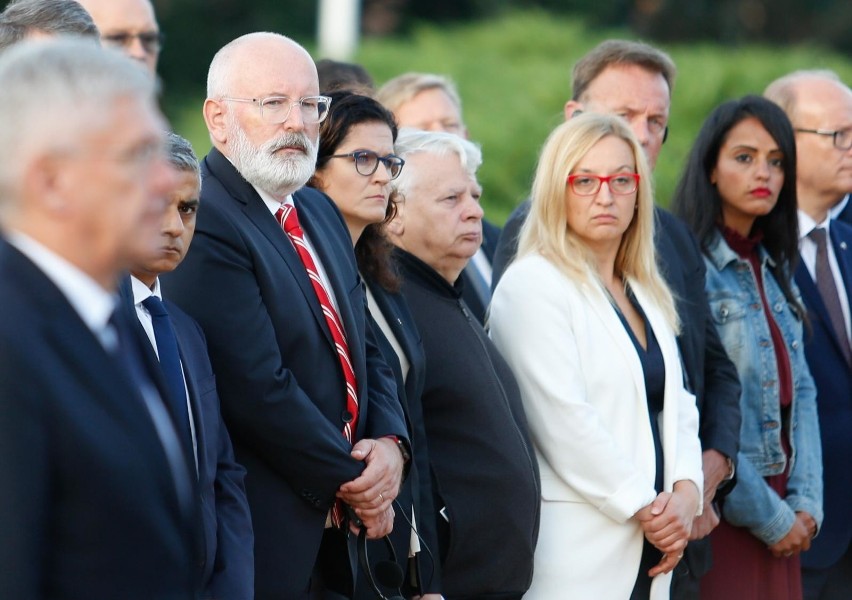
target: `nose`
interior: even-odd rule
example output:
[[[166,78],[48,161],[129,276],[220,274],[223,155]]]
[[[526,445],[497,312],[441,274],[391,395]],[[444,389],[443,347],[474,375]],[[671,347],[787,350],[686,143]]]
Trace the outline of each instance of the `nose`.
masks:
[[[652,134],[648,125],[646,117],[636,117],[630,121],[630,126],[642,147],[645,148],[650,144],[652,138]]]
[[[484,211],[479,201],[471,195],[468,196],[468,200],[467,219],[481,220],[484,215]]]
[[[293,103],[290,107],[289,113],[282,125],[285,129],[295,131],[303,131],[305,128],[305,124],[301,110],[301,105],[298,103]]]
[[[764,180],[768,180],[770,176],[770,168],[769,161],[766,159],[757,161],[757,167],[756,175],[759,179]]]
[[[184,229],[183,221],[179,212],[177,204],[167,206],[162,223],[162,233],[174,238],[178,238],[183,233]]]
[[[125,47],[125,51],[128,56],[137,60],[145,62],[148,58],[148,54],[138,36],[133,36]]]
[[[614,201],[613,195],[610,186],[609,182],[601,181],[601,188],[595,196],[595,202],[602,205],[607,206],[611,205]]]
[[[390,167],[387,164],[380,160],[377,168],[373,176],[375,181],[384,185],[388,184],[392,180],[391,171]]]

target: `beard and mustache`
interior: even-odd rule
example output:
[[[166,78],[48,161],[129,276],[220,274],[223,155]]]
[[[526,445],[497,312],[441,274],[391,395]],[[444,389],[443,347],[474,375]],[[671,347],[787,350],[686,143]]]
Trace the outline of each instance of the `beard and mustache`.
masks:
[[[313,142],[304,132],[288,132],[272,139],[258,147],[251,143],[242,127],[230,114],[228,120],[228,143],[231,153],[230,158],[237,169],[246,180],[254,186],[276,198],[283,198],[304,186],[314,173],[318,149],[318,143]],[[276,154],[281,148],[300,148],[303,153],[288,153],[281,155]]]

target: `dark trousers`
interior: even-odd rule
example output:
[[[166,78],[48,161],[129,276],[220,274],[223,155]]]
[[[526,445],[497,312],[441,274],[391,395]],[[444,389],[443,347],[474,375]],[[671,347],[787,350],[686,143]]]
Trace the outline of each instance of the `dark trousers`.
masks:
[[[804,600],[849,600],[852,596],[852,545],[850,545],[845,553],[837,563],[827,569],[816,569],[802,568],[802,577]]]

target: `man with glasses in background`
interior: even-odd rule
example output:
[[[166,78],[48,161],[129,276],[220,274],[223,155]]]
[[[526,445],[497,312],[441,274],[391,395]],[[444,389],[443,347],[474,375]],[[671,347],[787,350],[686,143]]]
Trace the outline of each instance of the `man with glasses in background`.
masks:
[[[256,600],[350,597],[354,579],[354,536],[347,533],[362,523],[371,539],[387,535],[393,526],[393,502],[400,488],[404,463],[410,455],[404,419],[392,373],[383,360],[366,319],[366,300],[357,270],[350,234],[331,199],[304,185],[313,174],[317,155],[319,124],[328,114],[329,98],[320,95],[316,68],[309,54],[291,39],[273,33],[253,33],[225,45],[212,59],[203,113],[214,147],[202,163],[203,186],[194,242],[181,266],[162,279],[164,293],[200,323],[206,336],[224,416],[238,461],[247,468],[246,487],[255,534],[255,596]]]
[[[796,138],[800,261],[795,275],[810,321],[805,338],[806,358],[817,389],[817,400],[823,456],[824,500],[824,521],[809,550],[801,555],[803,591],[805,600],[830,600],[852,598],[852,481],[849,476],[852,459],[852,351],[850,347],[850,316],[849,301],[852,296],[852,227],[836,218],[852,189],[852,91],[831,71],[799,71],[787,75],[770,84],[763,94],[783,108],[792,122]]]
[[[144,64],[153,75],[156,71],[157,63],[164,36],[160,31],[150,0],[77,0],[90,13],[101,34],[102,44],[115,47],[130,57]]]

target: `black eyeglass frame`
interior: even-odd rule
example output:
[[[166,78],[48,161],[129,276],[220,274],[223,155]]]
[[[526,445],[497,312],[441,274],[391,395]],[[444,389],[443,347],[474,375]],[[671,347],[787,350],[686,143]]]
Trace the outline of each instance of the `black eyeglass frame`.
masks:
[[[844,151],[852,149],[852,127],[832,131],[820,129],[794,128],[796,132],[810,133],[825,136],[831,136],[834,148]],[[846,146],[839,145],[838,140],[841,135],[849,135],[849,142]]]
[[[384,156],[380,156],[376,153],[370,150],[357,150],[352,152],[344,154],[331,155],[326,158],[352,158],[357,172],[363,176],[368,177],[374,174],[377,170],[380,162],[385,165],[391,180],[396,179],[401,173],[405,163],[405,160],[394,154],[389,154]],[[372,168],[367,167],[370,171],[364,172],[359,166],[359,158],[370,156],[373,162]],[[394,167],[398,165],[398,169],[394,174]]]
[[[126,32],[103,35],[100,37],[105,43],[119,47],[125,48],[135,39],[139,40],[140,44],[147,53],[152,54],[158,53],[162,50],[166,37],[162,31],[144,31],[146,32],[132,33]]]

